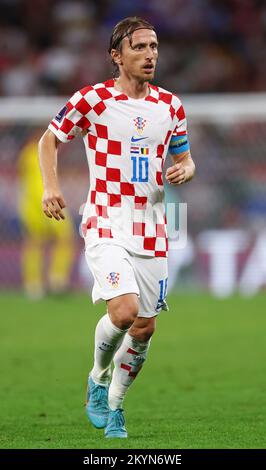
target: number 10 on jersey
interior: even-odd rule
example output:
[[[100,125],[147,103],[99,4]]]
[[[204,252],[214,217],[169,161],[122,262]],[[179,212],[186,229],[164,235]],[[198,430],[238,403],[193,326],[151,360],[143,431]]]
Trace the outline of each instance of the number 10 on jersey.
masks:
[[[133,175],[131,179],[131,182],[148,182],[149,172],[149,164],[148,157],[140,156],[131,156],[132,166],[133,164],[133,170],[132,168]]]

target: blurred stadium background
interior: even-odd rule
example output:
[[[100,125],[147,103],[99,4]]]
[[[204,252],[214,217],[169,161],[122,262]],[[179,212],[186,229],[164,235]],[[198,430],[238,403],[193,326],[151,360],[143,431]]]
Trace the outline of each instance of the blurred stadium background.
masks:
[[[266,63],[264,58],[266,42],[266,3],[262,0],[134,0],[56,0],[0,0],[0,270],[2,342],[4,365],[1,375],[4,379],[2,403],[6,400],[0,443],[1,447],[57,447],[100,446],[93,433],[90,442],[80,423],[80,417],[72,400],[83,400],[81,378],[87,375],[86,326],[88,320],[92,331],[98,317],[92,314],[87,320],[87,307],[93,312],[87,300],[91,282],[83,257],[83,241],[79,235],[80,211],[88,190],[89,178],[82,140],[60,147],[59,170],[63,190],[75,229],[75,239],[69,289],[74,294],[60,303],[48,298],[34,304],[23,298],[22,256],[26,235],[19,209],[23,191],[21,176],[21,155],[27,142],[46,129],[49,121],[72,93],[87,84],[105,80],[113,74],[107,50],[111,28],[123,17],[136,14],[145,17],[155,25],[160,41],[158,69],[154,83],[177,93],[181,98],[187,113],[192,154],[197,166],[197,173],[193,182],[174,190],[166,185],[166,201],[188,203],[188,243],[184,249],[170,251],[170,305],[179,315],[171,318],[172,332],[167,328],[167,317],[162,318],[160,333],[154,339],[154,355],[143,376],[154,404],[154,417],[150,417],[148,396],[142,395],[142,420],[148,419],[154,432],[150,441],[137,421],[130,394],[129,413],[135,424],[135,446],[181,447],[265,447],[265,425],[260,418],[265,410],[265,352],[263,332],[265,328],[266,244]],[[155,376],[165,383],[170,373],[177,390],[177,396],[164,388],[163,395],[176,414],[179,440],[175,439],[176,429],[164,428],[164,411],[157,408],[162,386],[152,388]],[[169,365],[169,355],[158,356],[162,349],[178,355],[177,365]],[[43,388],[47,387],[47,376],[51,378],[51,388],[43,394]],[[235,293],[252,296],[247,300],[234,297]],[[27,417],[17,425],[22,408]],[[58,397],[64,395],[64,400],[59,412]],[[163,440],[158,432],[158,422],[165,434]],[[45,264],[50,250],[49,243],[45,250]],[[228,297],[223,303],[214,297]],[[61,433],[66,419],[69,426]],[[137,393],[142,393],[140,380]],[[44,427],[46,416],[51,416]],[[73,374],[77,381],[72,383]]]

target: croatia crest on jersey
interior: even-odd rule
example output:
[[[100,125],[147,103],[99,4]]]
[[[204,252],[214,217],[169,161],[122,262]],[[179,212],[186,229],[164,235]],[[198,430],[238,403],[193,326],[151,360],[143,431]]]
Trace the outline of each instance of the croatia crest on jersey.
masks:
[[[119,286],[120,274],[121,273],[111,272],[107,277],[108,282],[110,283],[113,288],[117,288]]]
[[[141,135],[144,129],[146,124],[146,120],[141,117],[138,117],[134,119],[135,128],[136,128],[138,134]]]

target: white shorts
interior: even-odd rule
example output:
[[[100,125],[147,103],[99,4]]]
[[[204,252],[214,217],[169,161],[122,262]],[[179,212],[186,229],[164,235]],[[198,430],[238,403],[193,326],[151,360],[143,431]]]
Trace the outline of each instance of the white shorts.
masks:
[[[156,316],[162,310],[168,310],[165,300],[167,289],[167,258],[138,256],[128,252],[127,250],[120,246],[107,244],[101,244],[91,248],[87,248],[85,252],[86,260],[94,278],[94,284],[92,292],[92,299],[93,303],[97,303],[103,300],[108,300],[124,294],[133,293],[139,295],[139,311],[138,316],[148,318]]]

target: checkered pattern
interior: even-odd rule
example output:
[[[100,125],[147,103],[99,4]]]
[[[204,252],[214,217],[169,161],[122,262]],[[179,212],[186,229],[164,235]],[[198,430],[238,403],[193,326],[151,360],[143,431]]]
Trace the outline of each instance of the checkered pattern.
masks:
[[[184,135],[186,131],[186,121],[183,108],[178,97],[158,87],[150,85],[150,94],[144,100],[133,100],[115,89],[113,79],[106,82],[86,87],[74,94],[50,124],[49,127],[62,142],[68,142],[82,132],[90,171],[90,189],[82,220],[82,232],[87,244],[94,244],[108,241],[122,246],[137,254],[163,257],[167,256],[168,244],[164,206],[162,202],[154,204],[154,201],[163,201],[163,165],[168,152],[169,143],[173,135]],[[139,155],[145,155],[149,162],[149,182],[132,181],[132,147],[139,150]],[[119,220],[123,220],[123,224],[118,225]],[[127,219],[121,219],[124,213]]]

